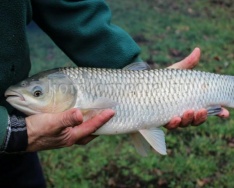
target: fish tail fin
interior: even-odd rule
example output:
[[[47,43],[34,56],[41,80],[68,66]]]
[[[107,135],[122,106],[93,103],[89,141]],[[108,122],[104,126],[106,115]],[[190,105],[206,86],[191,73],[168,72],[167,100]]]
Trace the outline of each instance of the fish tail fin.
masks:
[[[211,116],[211,115],[215,116],[213,115],[217,115],[222,111],[222,107],[219,105],[213,105],[215,106],[211,106],[207,108],[207,115]]]

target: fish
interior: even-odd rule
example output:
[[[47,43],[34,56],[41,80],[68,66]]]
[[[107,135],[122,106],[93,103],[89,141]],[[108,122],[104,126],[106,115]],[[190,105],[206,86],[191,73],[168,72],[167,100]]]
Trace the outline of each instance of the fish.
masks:
[[[85,120],[90,118],[104,109],[111,108],[116,112],[114,117],[95,132],[94,135],[106,135],[129,134],[138,153],[143,156],[147,156],[151,148],[160,154],[166,155],[165,133],[160,127],[166,124],[175,116],[180,116],[189,109],[196,110],[203,108],[207,109],[209,115],[216,115],[222,111],[221,106],[234,108],[234,76],[223,75],[195,70],[163,69],[150,69],[142,63],[134,63],[122,69],[95,68],[83,67],[66,67],[49,70],[39,73],[28,78],[15,85],[9,87],[5,93],[6,100],[15,108],[27,115],[43,113],[58,113],[73,108],[77,108],[81,110]]]

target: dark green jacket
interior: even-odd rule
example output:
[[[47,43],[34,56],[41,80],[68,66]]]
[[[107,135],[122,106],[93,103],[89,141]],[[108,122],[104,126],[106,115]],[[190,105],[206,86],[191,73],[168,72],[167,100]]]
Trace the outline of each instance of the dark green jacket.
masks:
[[[4,104],[4,92],[10,85],[14,84],[27,77],[30,69],[29,49],[26,34],[26,25],[33,19],[53,40],[78,66],[101,67],[120,68],[134,61],[139,53],[139,48],[129,35],[118,27],[110,23],[111,14],[105,2],[101,0],[44,0],[6,0],[0,2],[0,90],[0,147],[5,138],[8,119],[8,113]]]

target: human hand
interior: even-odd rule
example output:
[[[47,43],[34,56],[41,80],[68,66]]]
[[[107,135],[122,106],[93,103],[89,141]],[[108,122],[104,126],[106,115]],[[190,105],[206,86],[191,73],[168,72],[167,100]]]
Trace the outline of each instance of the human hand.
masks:
[[[195,112],[193,110],[189,110],[184,113],[182,117],[176,117],[172,118],[170,122],[164,126],[168,129],[172,129],[180,127],[186,127],[191,124],[196,126],[201,124],[206,121],[207,117],[207,110],[205,109],[200,109],[199,111]],[[198,63],[200,58],[201,53],[199,48],[195,48],[191,54],[181,61],[174,64],[167,68],[182,69],[191,69],[195,67]],[[229,113],[227,109],[223,108],[222,109],[222,110],[218,116],[224,118],[225,118],[229,117]]]
[[[55,114],[51,114],[47,113],[34,115],[30,116],[25,119],[26,121],[28,137],[28,146],[26,151],[31,152],[50,149],[54,149],[58,148],[71,146],[74,144],[86,144],[92,140],[97,136],[91,134],[93,133],[100,127],[104,124],[114,116],[114,111],[109,109],[110,110],[105,110],[99,114],[88,120],[83,123],[83,117],[81,113],[78,109],[73,108],[64,112]]]

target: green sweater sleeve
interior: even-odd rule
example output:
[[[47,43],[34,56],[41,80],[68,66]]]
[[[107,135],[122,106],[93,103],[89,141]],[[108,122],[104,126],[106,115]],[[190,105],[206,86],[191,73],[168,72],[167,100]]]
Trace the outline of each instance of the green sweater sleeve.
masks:
[[[117,26],[110,23],[111,19],[111,13],[106,3],[102,0],[78,0],[74,1],[66,0],[32,0],[33,18],[38,25],[43,29],[64,52],[79,66],[81,66],[115,68],[121,68],[132,62],[138,57],[140,50],[138,46],[126,32]]]
[[[1,119],[0,124],[0,149],[1,147],[2,146],[5,139],[7,130],[8,122],[8,113],[6,109],[7,108],[5,108],[2,106],[0,106],[0,121]]]

